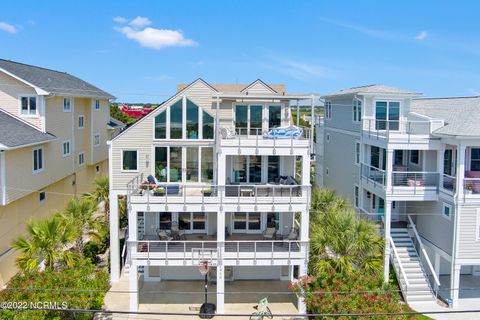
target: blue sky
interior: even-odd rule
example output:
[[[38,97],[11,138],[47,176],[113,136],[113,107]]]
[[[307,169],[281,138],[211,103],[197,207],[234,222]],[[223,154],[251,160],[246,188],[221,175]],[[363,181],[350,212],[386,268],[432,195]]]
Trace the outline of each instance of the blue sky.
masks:
[[[3,2],[0,14],[0,57],[69,72],[82,78],[114,94],[120,101],[161,102],[173,94],[177,83],[189,83],[200,76],[210,83],[249,83],[258,78],[270,83],[285,83],[289,92],[305,92],[326,93],[350,86],[381,83],[422,92],[427,96],[459,96],[480,94],[480,1],[248,1],[18,1]]]

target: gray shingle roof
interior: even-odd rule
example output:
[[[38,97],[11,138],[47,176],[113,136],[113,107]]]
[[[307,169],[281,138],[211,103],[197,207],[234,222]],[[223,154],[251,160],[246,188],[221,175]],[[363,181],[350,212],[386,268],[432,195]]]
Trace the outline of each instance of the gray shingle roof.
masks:
[[[126,124],[117,119],[110,117],[109,121],[106,125],[112,129],[121,128],[125,128],[126,126]]]
[[[56,137],[49,133],[44,133],[19,119],[1,110],[0,111],[0,143],[8,148],[14,148],[26,145],[49,142],[50,141],[56,139]]]
[[[434,134],[461,136],[480,136],[480,96],[473,96],[471,97],[435,98],[431,98],[413,99],[410,111],[437,119],[443,119],[446,125],[434,131]]]
[[[369,85],[348,88],[335,92],[326,95],[324,95],[328,97],[330,96],[345,95],[360,94],[358,95],[365,94],[400,94],[417,95],[421,95],[421,94],[398,88],[388,86],[380,84],[373,84]]]
[[[66,96],[101,98],[113,99],[114,96],[74,76],[67,73],[16,62],[8,60],[0,59],[0,68],[51,94]]]

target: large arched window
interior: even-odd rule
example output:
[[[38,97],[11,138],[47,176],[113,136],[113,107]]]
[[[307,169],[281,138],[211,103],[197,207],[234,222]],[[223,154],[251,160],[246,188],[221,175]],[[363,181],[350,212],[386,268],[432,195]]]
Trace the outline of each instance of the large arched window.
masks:
[[[181,98],[167,109],[155,116],[155,139],[214,139],[214,119],[211,115],[204,111],[194,103],[188,99],[185,99],[185,104]]]

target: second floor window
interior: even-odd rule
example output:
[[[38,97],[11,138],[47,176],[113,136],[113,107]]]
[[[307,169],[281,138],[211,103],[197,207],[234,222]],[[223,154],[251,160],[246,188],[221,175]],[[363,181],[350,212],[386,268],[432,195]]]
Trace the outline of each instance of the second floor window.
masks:
[[[324,113],[325,119],[331,119],[332,117],[332,105],[331,101],[325,101],[325,115]]]
[[[354,99],[353,102],[353,122],[359,122],[361,121],[362,113],[362,103],[360,100]]]
[[[454,160],[453,156],[454,154],[452,149],[446,149],[444,152],[444,158],[443,160],[444,164],[443,173],[447,175],[452,176],[455,174],[455,169]]]
[[[392,101],[376,101],[375,117],[376,121],[375,130],[399,130],[400,108],[400,103]]]
[[[85,153],[83,152],[81,153],[79,153],[78,158],[78,165],[80,166],[84,165],[85,161]]]
[[[70,141],[65,141],[64,143],[63,141],[62,150],[62,155],[65,157],[70,155]]]
[[[95,110],[100,110],[100,101],[101,100],[97,99],[95,101]]]
[[[21,96],[20,98],[21,110],[21,114],[24,115],[37,115],[37,100],[35,96]]]
[[[100,144],[100,136],[99,134],[95,134],[94,137],[93,142],[94,146],[99,146]]]
[[[355,164],[358,165],[360,164],[360,142],[356,141],[355,142]]]
[[[70,112],[71,110],[71,99],[69,98],[64,98],[63,101],[63,111],[66,112]]]
[[[471,153],[470,170],[473,171],[480,171],[480,148],[471,148]]]
[[[78,120],[78,128],[85,128],[85,117],[83,115],[79,115]]]
[[[44,165],[44,159],[43,148],[41,147],[39,148],[33,149],[33,171],[34,173],[43,171]]]

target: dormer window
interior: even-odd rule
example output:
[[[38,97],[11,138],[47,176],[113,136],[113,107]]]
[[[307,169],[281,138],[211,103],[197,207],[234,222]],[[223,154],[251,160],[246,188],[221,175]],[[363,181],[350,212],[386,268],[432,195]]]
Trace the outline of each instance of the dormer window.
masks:
[[[393,130],[398,131],[400,126],[399,127],[400,109],[400,102],[396,101],[376,101],[375,126],[376,130]]]
[[[28,96],[20,96],[20,113],[23,115],[37,115],[37,100],[36,96],[32,96],[26,95]]]

